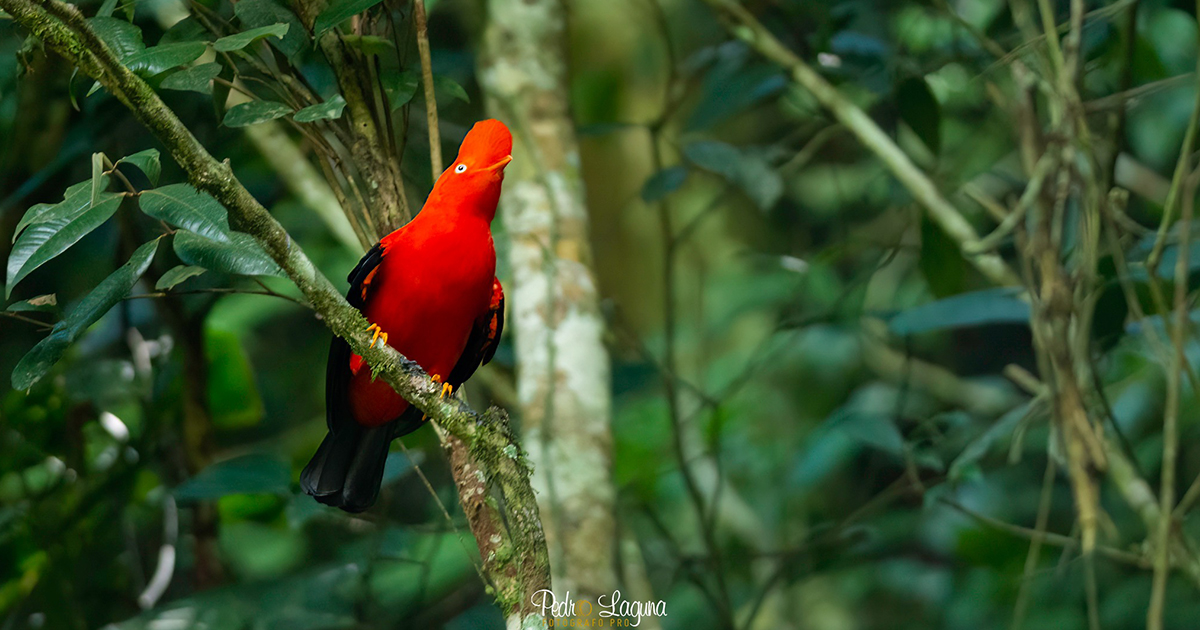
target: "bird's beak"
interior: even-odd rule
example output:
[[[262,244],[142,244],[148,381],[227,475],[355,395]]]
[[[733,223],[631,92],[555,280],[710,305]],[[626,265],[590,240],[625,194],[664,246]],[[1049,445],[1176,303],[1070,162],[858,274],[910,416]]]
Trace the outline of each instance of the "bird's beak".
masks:
[[[492,171],[499,170],[503,169],[506,165],[512,161],[512,156],[508,155],[503,158],[496,163],[486,168],[486,170]]]

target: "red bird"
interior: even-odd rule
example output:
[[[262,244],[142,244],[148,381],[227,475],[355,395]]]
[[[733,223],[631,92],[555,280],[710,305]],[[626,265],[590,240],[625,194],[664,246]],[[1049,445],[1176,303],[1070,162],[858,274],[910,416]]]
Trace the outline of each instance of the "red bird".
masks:
[[[492,358],[502,331],[504,298],[501,285],[495,277],[496,256],[490,226],[496,211],[505,167],[511,160],[512,136],[504,124],[494,119],[477,123],[465,137],[455,162],[439,177],[421,212],[411,222],[383,238],[367,253],[349,275],[348,301],[365,315],[376,338],[416,362],[437,381],[443,382],[443,396],[452,392]],[[425,416],[381,379],[373,381],[370,367],[341,338],[334,336],[329,353],[326,380],[327,435],[301,476],[301,487],[320,502],[358,513],[370,507],[378,496],[390,442],[421,427]]]

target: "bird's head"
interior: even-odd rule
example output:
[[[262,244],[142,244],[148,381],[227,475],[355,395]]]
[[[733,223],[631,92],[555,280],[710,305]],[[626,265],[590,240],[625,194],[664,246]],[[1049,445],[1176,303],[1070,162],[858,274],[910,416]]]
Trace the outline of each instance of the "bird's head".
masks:
[[[501,121],[490,119],[477,122],[464,138],[455,161],[445,170],[436,183],[431,197],[455,198],[494,216],[505,167],[512,159],[513,138],[507,127]]]

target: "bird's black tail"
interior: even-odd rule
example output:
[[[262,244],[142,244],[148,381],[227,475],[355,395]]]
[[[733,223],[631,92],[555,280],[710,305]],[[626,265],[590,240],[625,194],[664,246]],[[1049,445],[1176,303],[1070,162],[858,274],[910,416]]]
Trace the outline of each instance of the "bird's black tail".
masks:
[[[363,427],[351,421],[338,426],[338,431],[328,433],[301,476],[300,483],[305,492],[324,504],[334,506],[349,512],[361,512],[373,505],[379,494],[390,443],[394,435],[394,422],[377,427]]]

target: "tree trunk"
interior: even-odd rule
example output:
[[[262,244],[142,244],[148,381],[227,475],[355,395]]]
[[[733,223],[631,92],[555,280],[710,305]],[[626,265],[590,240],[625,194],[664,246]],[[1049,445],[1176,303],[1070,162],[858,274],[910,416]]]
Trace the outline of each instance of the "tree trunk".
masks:
[[[500,205],[510,242],[512,323],[516,341],[518,394],[526,446],[534,465],[533,482],[546,528],[555,595],[593,599],[616,588],[613,508],[610,368],[591,257],[578,147],[569,108],[566,59],[566,13],[560,0],[489,0],[489,21],[479,63],[481,81],[491,113],[510,126],[516,139]]]

